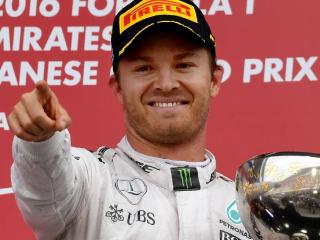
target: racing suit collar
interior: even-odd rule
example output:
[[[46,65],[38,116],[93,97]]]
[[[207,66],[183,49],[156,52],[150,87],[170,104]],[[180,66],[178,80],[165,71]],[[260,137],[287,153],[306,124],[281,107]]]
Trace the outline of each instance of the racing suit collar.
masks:
[[[214,182],[216,175],[216,162],[215,158],[211,152],[207,150],[204,157],[205,161],[196,163],[183,161],[177,161],[145,155],[134,150],[125,137],[124,136],[118,145],[117,152],[127,161],[133,163],[135,167],[140,167],[142,174],[156,185],[170,190],[179,191],[187,191],[203,189]]]

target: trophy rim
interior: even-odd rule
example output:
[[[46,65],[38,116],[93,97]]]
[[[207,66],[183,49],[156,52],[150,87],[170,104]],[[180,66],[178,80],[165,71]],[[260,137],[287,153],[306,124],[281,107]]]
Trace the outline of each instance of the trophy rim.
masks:
[[[320,158],[320,153],[311,152],[299,151],[281,151],[277,152],[272,152],[256,155],[252,157],[248,160],[239,165],[238,170],[248,163],[249,161],[253,161],[259,159],[263,159],[271,157],[282,156],[308,156],[313,157]]]

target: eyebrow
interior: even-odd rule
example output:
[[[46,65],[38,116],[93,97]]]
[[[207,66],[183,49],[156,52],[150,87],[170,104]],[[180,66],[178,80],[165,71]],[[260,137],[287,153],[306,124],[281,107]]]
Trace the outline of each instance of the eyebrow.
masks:
[[[155,60],[151,57],[143,56],[131,56],[126,59],[131,62],[136,61],[151,62]]]
[[[180,60],[188,57],[193,57],[197,56],[197,54],[193,52],[188,52],[186,53],[182,53],[174,56],[175,61],[176,60]]]

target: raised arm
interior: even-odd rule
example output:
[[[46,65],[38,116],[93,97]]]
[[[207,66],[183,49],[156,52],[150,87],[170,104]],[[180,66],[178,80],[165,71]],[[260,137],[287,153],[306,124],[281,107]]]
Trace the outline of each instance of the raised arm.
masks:
[[[82,166],[76,166],[74,161],[72,160],[70,138],[68,131],[64,130],[71,124],[71,119],[66,111],[60,104],[57,97],[49,87],[46,82],[42,81],[37,83],[35,88],[32,92],[23,94],[20,101],[16,104],[13,111],[9,116],[9,124],[13,132],[16,136],[13,143],[13,153],[14,163],[11,170],[12,185],[16,196],[17,203],[26,221],[33,229],[38,239],[54,239],[66,229],[76,216],[78,210],[83,203],[83,197],[86,187],[86,177],[81,175],[86,171],[81,171]]]

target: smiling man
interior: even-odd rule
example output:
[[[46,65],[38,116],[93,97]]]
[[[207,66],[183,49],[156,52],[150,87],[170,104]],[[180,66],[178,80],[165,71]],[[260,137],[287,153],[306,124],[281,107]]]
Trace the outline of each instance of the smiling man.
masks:
[[[218,91],[222,71],[216,66],[211,66],[213,55],[196,40],[186,40],[190,34],[177,29],[168,24],[156,26],[156,30],[151,31],[137,39],[133,49],[128,51],[119,64],[117,70],[120,74],[111,79],[111,84],[116,85],[118,97],[124,108],[127,131],[127,137],[131,145],[140,152],[164,158],[194,161],[202,161],[205,153],[204,145],[207,117],[211,96],[215,96]],[[214,73],[211,68],[215,68]]]
[[[216,165],[215,158],[205,147],[207,119],[211,99],[217,95],[223,71],[221,67],[216,65],[215,40],[205,19],[201,12],[190,0],[144,0],[134,1],[118,13],[114,21],[112,38],[114,75],[110,80],[110,85],[123,107],[125,118],[126,134],[115,149],[102,147],[95,152],[91,152],[84,149],[71,147],[70,138],[67,128],[72,121],[65,109],[60,105],[57,97],[44,81],[38,83],[32,92],[24,94],[9,116],[9,124],[15,135],[13,150],[14,162],[12,169],[12,182],[18,205],[26,221],[33,229],[38,239],[86,239],[90,240],[115,239],[189,239],[206,240],[251,239],[241,223],[235,204],[233,183],[215,171]]]

